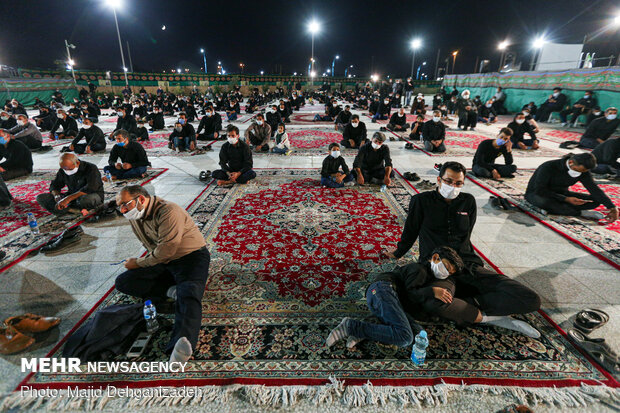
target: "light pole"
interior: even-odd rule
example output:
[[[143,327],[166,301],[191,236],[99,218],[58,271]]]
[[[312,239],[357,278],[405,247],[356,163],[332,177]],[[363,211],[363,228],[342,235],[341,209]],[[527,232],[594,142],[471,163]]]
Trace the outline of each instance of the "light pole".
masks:
[[[454,51],[452,54],[453,58],[453,65],[452,72],[454,75],[455,71],[455,64],[456,58],[458,54],[458,51]]]
[[[412,60],[410,77],[413,78],[415,59],[415,55],[416,51],[421,45],[421,40],[417,38],[412,40],[410,44],[412,51]]]
[[[244,69],[245,65],[244,63],[240,63],[239,65],[241,69],[241,73],[244,73]]]
[[[114,16],[116,27],[119,44],[119,47],[121,55],[122,63],[125,79],[126,87],[128,87],[127,69],[125,63],[123,49],[122,44],[119,27],[116,12],[116,8],[121,6],[121,0],[106,0],[108,5],[112,8]]]
[[[418,66],[416,76],[416,80],[420,79],[419,78],[419,74],[420,74],[421,67],[426,65],[426,62],[423,62],[422,64]]]
[[[310,72],[314,71],[314,35],[320,31],[320,25],[317,20],[313,20],[309,22],[308,26],[308,30],[311,34],[311,65]]]
[[[336,55],[332,62],[331,74],[333,78],[335,74],[335,62],[338,58],[339,60],[339,55]]]
[[[200,51],[203,55],[204,65],[204,73],[207,74],[207,65],[205,49],[203,48],[201,48]]]
[[[77,84],[74,72],[74,67],[75,63],[70,54],[70,48],[75,50],[76,46],[72,44],[69,44],[65,39],[65,43],[67,55],[67,62],[70,66],[73,79],[76,86],[77,88]]]
[[[498,72],[500,71],[504,64],[504,60],[506,51],[507,48],[510,44],[508,40],[504,40],[498,44],[498,48],[501,52],[500,61],[499,65]]]
[[[349,70],[350,69],[351,69],[355,66],[351,65],[345,69],[345,76],[346,78]]]
[[[546,42],[546,40],[543,36],[539,36],[539,37],[535,39],[533,43],[534,53],[532,57],[532,58],[530,66],[530,71],[533,71],[537,62],[538,56],[540,52],[540,51]]]

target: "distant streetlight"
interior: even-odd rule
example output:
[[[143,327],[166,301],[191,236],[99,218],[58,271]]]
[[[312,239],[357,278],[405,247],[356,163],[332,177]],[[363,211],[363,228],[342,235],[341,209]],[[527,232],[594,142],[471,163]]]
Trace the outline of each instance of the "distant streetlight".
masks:
[[[414,78],[413,77],[414,68],[415,60],[415,54],[417,49],[421,47],[421,41],[419,38],[415,38],[417,39],[413,39],[410,43],[410,46],[412,50],[412,60],[410,77]]]
[[[244,73],[244,69],[245,65],[244,63],[240,63],[239,66],[241,69],[241,73]]]
[[[612,24],[616,27],[620,27],[620,13],[613,19]]]
[[[541,49],[544,45],[546,43],[546,39],[542,36],[540,36],[536,38],[533,43],[533,48],[537,49]]]
[[[176,72],[180,74],[181,73],[181,69],[179,67],[176,71],[178,71]]]
[[[261,70],[260,73],[260,75],[263,75],[264,73],[265,72]]]
[[[416,74],[416,79],[418,79],[420,77],[420,73],[421,67],[426,65],[426,62],[423,62],[422,64],[418,66]]]
[[[506,50],[510,45],[509,41],[508,40],[504,40],[498,44],[498,48],[501,52],[499,67],[498,72],[502,68],[504,64],[504,60],[506,52]]]
[[[454,51],[452,54],[453,58],[453,68],[452,72],[454,75],[455,71],[455,64],[456,58],[458,54],[458,51]]]
[[[374,83],[375,82],[379,79],[379,76],[376,74],[372,74],[374,75],[371,75],[371,79]]]
[[[72,75],[74,82],[74,83],[77,87],[77,84],[74,72],[75,61],[71,58],[70,49],[75,49],[76,47],[75,45],[71,44],[69,44],[65,39],[65,43],[68,61],[67,62],[71,70]]]
[[[534,54],[533,54],[530,66],[530,70],[534,70],[538,59],[541,53],[541,49],[543,48],[547,41],[542,35],[538,37],[533,41],[532,46],[534,49]]]
[[[294,71],[293,76],[297,76],[297,72],[295,72]]]
[[[123,1],[119,0],[106,0],[107,5],[112,8],[114,16],[116,27],[119,44],[119,49],[120,49],[123,68],[124,70],[126,87],[128,87],[128,83],[127,72],[125,63],[123,50],[120,33],[116,12],[116,9],[121,7]]]
[[[336,55],[332,62],[332,68],[331,70],[332,78],[335,74],[335,61],[339,59],[339,55]],[[329,74],[329,71],[328,72]]]
[[[312,78],[316,77],[316,73],[315,71],[311,71],[310,73],[310,77],[314,77]]]
[[[200,51],[203,55],[204,65],[204,73],[207,74],[207,66],[205,50],[204,48],[201,48]]]
[[[349,66],[345,69],[345,77],[347,77],[348,72],[349,74],[349,69],[351,69],[355,66],[351,65]]]
[[[314,69],[314,36],[319,32],[321,28],[320,23],[316,20],[312,19],[308,24],[308,31],[310,32],[311,36],[311,71],[315,70]]]

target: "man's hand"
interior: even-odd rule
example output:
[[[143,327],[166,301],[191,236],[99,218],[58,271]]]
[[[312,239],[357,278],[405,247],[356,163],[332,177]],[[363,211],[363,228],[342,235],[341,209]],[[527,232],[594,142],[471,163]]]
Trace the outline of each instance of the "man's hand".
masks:
[[[345,175],[341,173],[337,173],[335,177],[335,181],[340,184],[344,180],[345,176]]]
[[[115,168],[119,170],[122,169],[122,164],[120,163],[116,163],[115,166]]]
[[[0,167],[0,172],[5,172],[6,170],[4,168]]]
[[[441,287],[432,287],[433,293],[435,298],[445,303],[450,304],[452,301],[452,295],[449,290],[446,289]]]
[[[507,152],[511,152],[512,148],[512,144],[513,145],[511,140],[508,140],[504,145],[506,148]]]
[[[565,202],[569,203],[569,204],[577,206],[586,204],[588,201],[574,197],[566,197],[565,200]]]
[[[391,184],[391,179],[389,175],[389,174],[384,177],[384,183],[386,186],[390,186]]]
[[[124,265],[126,269],[131,270],[137,269],[140,268],[138,264],[137,263],[137,259],[135,258],[130,258],[128,259],[127,259]]]
[[[619,212],[618,208],[612,208],[606,216],[606,219],[610,224],[614,222],[618,219],[619,213]]]
[[[126,162],[122,164],[122,167],[124,170],[128,170],[132,168],[132,165],[129,163]]]
[[[386,256],[391,259],[396,259],[395,255],[394,254],[395,250],[393,251],[391,251],[386,249],[383,251]]]
[[[439,147],[441,145],[442,141],[440,140],[433,140],[430,142],[434,145],[432,146]]]
[[[69,147],[70,150],[73,151],[75,150],[75,148],[73,144],[70,144]]]
[[[365,181],[363,175],[361,173],[357,173],[357,179],[356,179],[358,184],[360,185],[364,185]]]
[[[57,209],[62,210],[68,207],[68,206],[71,201],[67,198],[69,197],[65,197],[58,202],[56,206]]]
[[[493,179],[497,180],[501,179],[501,175],[499,173],[495,168],[493,171],[492,169],[492,173]]]
[[[194,141],[191,141],[190,144],[190,150],[193,150],[191,151],[195,150],[195,148],[196,146]]]
[[[236,182],[236,181],[241,175],[241,173],[239,172],[231,172],[230,175],[230,180]]]
[[[218,132],[214,132],[214,137],[216,140],[219,136],[219,133]]]

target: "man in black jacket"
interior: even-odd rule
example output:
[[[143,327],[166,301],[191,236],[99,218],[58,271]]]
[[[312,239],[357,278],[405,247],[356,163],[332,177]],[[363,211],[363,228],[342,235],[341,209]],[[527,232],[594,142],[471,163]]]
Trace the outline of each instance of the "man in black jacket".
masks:
[[[513,165],[512,144],[510,137],[513,131],[508,128],[502,128],[496,139],[488,139],[480,142],[473,159],[472,171],[478,177],[498,179],[502,177],[514,177],[517,167]],[[497,164],[496,160],[501,154],[504,159],[504,165]]]
[[[266,114],[266,122],[271,128],[272,137],[274,136],[278,128],[278,124],[283,123],[283,118],[278,110],[277,105],[272,105],[269,109]]]
[[[553,214],[572,216],[580,216],[587,219],[598,220],[605,218],[611,223],[618,219],[618,209],[609,198],[598,186],[593,179],[590,171],[596,167],[596,158],[590,153],[569,154],[560,159],[548,161],[539,166],[531,177],[526,190],[525,199],[535,206]],[[579,182],[588,190],[588,194],[573,192],[568,189]],[[593,210],[602,204],[609,209],[609,213],[605,215],[598,211]]]
[[[335,130],[340,131],[344,131],[345,127],[350,123],[352,115],[349,105],[345,105],[344,110],[339,112],[335,120]]]
[[[606,140],[614,133],[620,124],[620,120],[617,116],[618,110],[614,107],[610,107],[605,112],[605,116],[592,121],[580,139],[580,147],[583,147],[593,149]]]
[[[378,184],[391,185],[391,177],[393,177],[393,168],[389,148],[385,143],[386,138],[384,134],[380,132],[375,132],[373,136],[372,141],[361,146],[354,160],[353,168],[356,173],[356,177],[358,185],[364,185],[366,182]]]
[[[538,140],[535,134],[533,126],[527,121],[525,115],[521,112],[516,114],[512,122],[506,126],[512,131],[511,141],[513,145],[522,150],[529,150],[527,149],[535,150],[539,148]],[[526,133],[530,135],[530,139],[525,139],[524,136]]]
[[[116,126],[114,132],[118,130],[122,129],[128,132],[133,140],[137,135],[137,123],[135,117],[128,113],[127,108],[123,106],[117,107],[117,115],[118,117]],[[113,140],[112,135],[114,134],[110,134],[110,140]]]
[[[86,101],[84,101],[80,103],[81,112],[81,116],[84,118],[90,118],[93,124],[94,123],[98,123],[98,117],[100,113],[100,109],[96,107],[94,103],[90,103]]]
[[[449,246],[457,252],[465,264],[463,271],[454,277],[454,289],[450,296],[465,299],[470,305],[469,310],[458,313],[457,323],[488,323],[520,331],[532,337],[536,337],[540,334],[533,328],[524,326],[508,316],[512,314],[523,314],[536,311],[540,308],[541,300],[535,292],[513,279],[485,268],[483,262],[474,250],[470,240],[477,214],[476,200],[472,194],[461,192],[465,182],[466,169],[461,163],[450,161],[443,164],[437,179],[438,186],[437,190],[418,193],[411,198],[407,217],[401,238],[395,250],[384,252],[390,258],[399,258],[406,254],[417,239],[419,247],[419,262],[423,263],[431,259],[435,248],[442,246]]]
[[[121,129],[115,132],[113,137],[117,141],[110,153],[108,161],[108,165],[104,167],[104,172],[111,174],[113,179],[130,179],[144,176],[150,163],[143,147],[138,141],[131,140],[127,131]]]
[[[562,93],[562,89],[558,87],[553,89],[553,93],[549,97],[536,111],[535,120],[542,122],[547,122],[552,112],[559,112],[564,109],[566,105],[568,100],[566,95]]]
[[[165,123],[163,114],[161,110],[158,106],[153,106],[153,112],[147,115],[146,119],[151,129],[150,131],[152,132],[156,130],[163,130],[165,127]]]
[[[90,118],[84,118],[82,127],[68,148],[77,154],[89,153],[88,154],[105,151],[106,145],[105,137],[103,131],[98,126],[94,125],[94,121]],[[86,143],[79,143],[83,138]]]
[[[205,111],[205,114],[200,121],[196,134],[196,139],[201,140],[216,140],[219,138],[220,132],[222,128],[221,117],[218,113],[215,112],[212,106],[208,106]],[[204,133],[200,133],[203,131],[204,129]]]
[[[441,120],[441,111],[435,110],[433,113],[433,118],[423,124],[421,132],[424,143],[424,147],[426,151],[431,152],[442,153],[446,151],[446,147],[444,143],[445,139],[445,125]]]
[[[56,122],[57,118],[54,112],[50,110],[50,108],[44,106],[40,108],[40,114],[33,117],[37,125],[41,131],[47,131],[52,129]]]
[[[597,161],[597,166],[590,172],[597,174],[613,174],[617,177],[620,176],[620,164],[618,160],[620,157],[620,138],[611,138],[613,139],[608,139],[604,142],[598,145],[592,152]]]
[[[391,109],[390,101],[388,97],[386,96],[383,101],[379,104],[376,112],[372,117],[372,121],[374,124],[378,120],[386,120],[389,118]]]
[[[96,165],[88,162],[82,161],[73,153],[64,153],[60,159],[60,168],[50,186],[50,192],[38,195],[36,199],[38,204],[51,213],[58,215],[80,212],[84,215],[88,214],[90,210],[97,208],[103,204],[104,196],[103,184],[99,170]],[[66,185],[68,191],[64,193],[61,192]]]
[[[581,114],[587,114],[597,103],[596,99],[593,96],[593,90],[586,90],[584,96],[585,97],[580,98],[571,108],[567,108],[563,110],[559,113],[562,124],[562,126],[566,126],[573,125]],[[572,114],[570,121],[571,123],[567,122],[567,118],[569,114]]]
[[[13,116],[8,112],[4,110],[0,112],[0,129],[5,129],[7,130],[12,128],[16,126],[17,122],[14,116]]]
[[[215,170],[212,174],[213,178],[217,180],[217,185],[231,185],[235,183],[244,184],[256,177],[256,173],[252,170],[253,162],[251,150],[247,144],[239,139],[239,131],[237,127],[230,124],[227,128],[227,142],[222,145],[219,156],[221,169]]]
[[[406,117],[404,108],[400,107],[398,111],[391,115],[390,119],[386,127],[388,130],[398,132],[405,132],[410,126],[408,122]]]
[[[73,138],[77,136],[78,132],[78,128],[77,121],[72,117],[68,115],[63,109],[57,111],[57,121],[50,131],[50,136],[53,137],[56,135],[58,139]],[[57,131],[62,127],[62,132]]]
[[[4,131],[0,131],[0,159],[5,159],[0,164],[0,174],[5,181],[9,180],[32,173],[33,167],[32,153],[26,145],[20,141],[15,139],[12,135]]]
[[[346,148],[360,148],[363,144],[367,143],[367,131],[365,123],[360,121],[359,115],[355,114],[351,116],[351,120],[349,124],[344,127],[343,134],[343,139],[340,144]]]

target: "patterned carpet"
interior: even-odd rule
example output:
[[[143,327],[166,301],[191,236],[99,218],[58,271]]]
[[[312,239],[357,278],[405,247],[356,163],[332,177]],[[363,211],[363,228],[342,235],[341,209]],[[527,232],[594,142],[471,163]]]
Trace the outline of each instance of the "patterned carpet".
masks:
[[[123,381],[123,386],[155,386],[163,382],[171,386],[210,384],[320,384],[329,382],[330,376],[346,380],[346,384],[364,384],[369,380],[374,384],[423,386],[442,382],[545,387],[565,385],[616,383],[586,360],[542,314],[527,315],[527,320],[540,330],[542,337],[537,340],[495,328],[460,328],[450,323],[436,321],[424,322],[431,342],[426,363],[422,368],[411,365],[409,350],[366,341],[349,351],[341,342],[330,350],[325,345],[325,338],[344,316],[368,318],[364,295],[370,273],[391,269],[396,263],[380,260],[381,248],[394,246],[400,236],[407,206],[414,190],[399,176],[388,192],[381,192],[378,187],[357,187],[341,190],[330,190],[319,187],[317,170],[260,170],[257,179],[248,184],[227,189],[210,186],[187,208],[205,235],[212,257],[210,273],[203,302],[203,321],[198,347],[186,373],[149,375],[141,374],[33,374],[21,384],[40,388],[73,385],[93,386]],[[143,357],[147,360],[166,360],[163,349],[169,338],[171,317],[165,316],[169,322],[154,338],[153,345]],[[98,307],[129,301],[128,297],[112,290]],[[414,251],[399,260],[402,265],[415,259]],[[56,348],[52,356],[60,356]]]
[[[342,139],[342,133],[334,131],[334,128],[325,128],[302,129],[290,129],[287,131],[291,144],[292,156],[324,155],[328,155],[328,145],[335,142],[340,143]],[[356,154],[357,150],[349,150],[345,148],[340,148],[344,155],[352,154]],[[263,155],[276,156],[271,154],[254,152],[253,155]]]
[[[323,125],[334,124],[334,121],[313,121],[315,115],[318,114],[324,115],[324,111],[320,111],[312,113],[307,113],[297,112],[290,115],[291,124],[316,124]]]
[[[585,247],[596,255],[605,259],[620,268],[620,221],[605,226],[604,221],[599,224],[594,222],[573,217],[550,215],[543,215],[539,209],[525,201],[524,196],[529,180],[535,170],[518,170],[514,179],[504,179],[502,183],[488,179],[478,178],[468,175],[470,179],[486,189],[500,194],[513,200],[521,207],[548,226],[571,240]],[[596,180],[600,187],[610,198],[615,205],[620,207],[620,184],[606,179]],[[588,193],[580,183],[569,189],[576,192]],[[600,206],[596,210],[606,212],[606,207]]]
[[[7,182],[7,186],[14,198],[12,205],[8,208],[0,210],[0,249],[7,253],[5,259],[0,262],[0,272],[13,265],[15,261],[23,257],[32,250],[36,250],[51,238],[64,230],[85,220],[80,217],[68,217],[58,218],[41,208],[36,201],[37,195],[48,191],[51,180],[55,177],[57,171],[47,170],[45,171],[35,171],[27,177],[18,178]],[[113,183],[104,183],[104,188],[106,200],[111,200],[115,195],[128,181],[118,181]],[[29,212],[33,213],[37,219],[40,232],[39,236],[31,234],[26,217]],[[149,169],[147,177],[130,181],[145,184],[166,171],[166,169]]]

